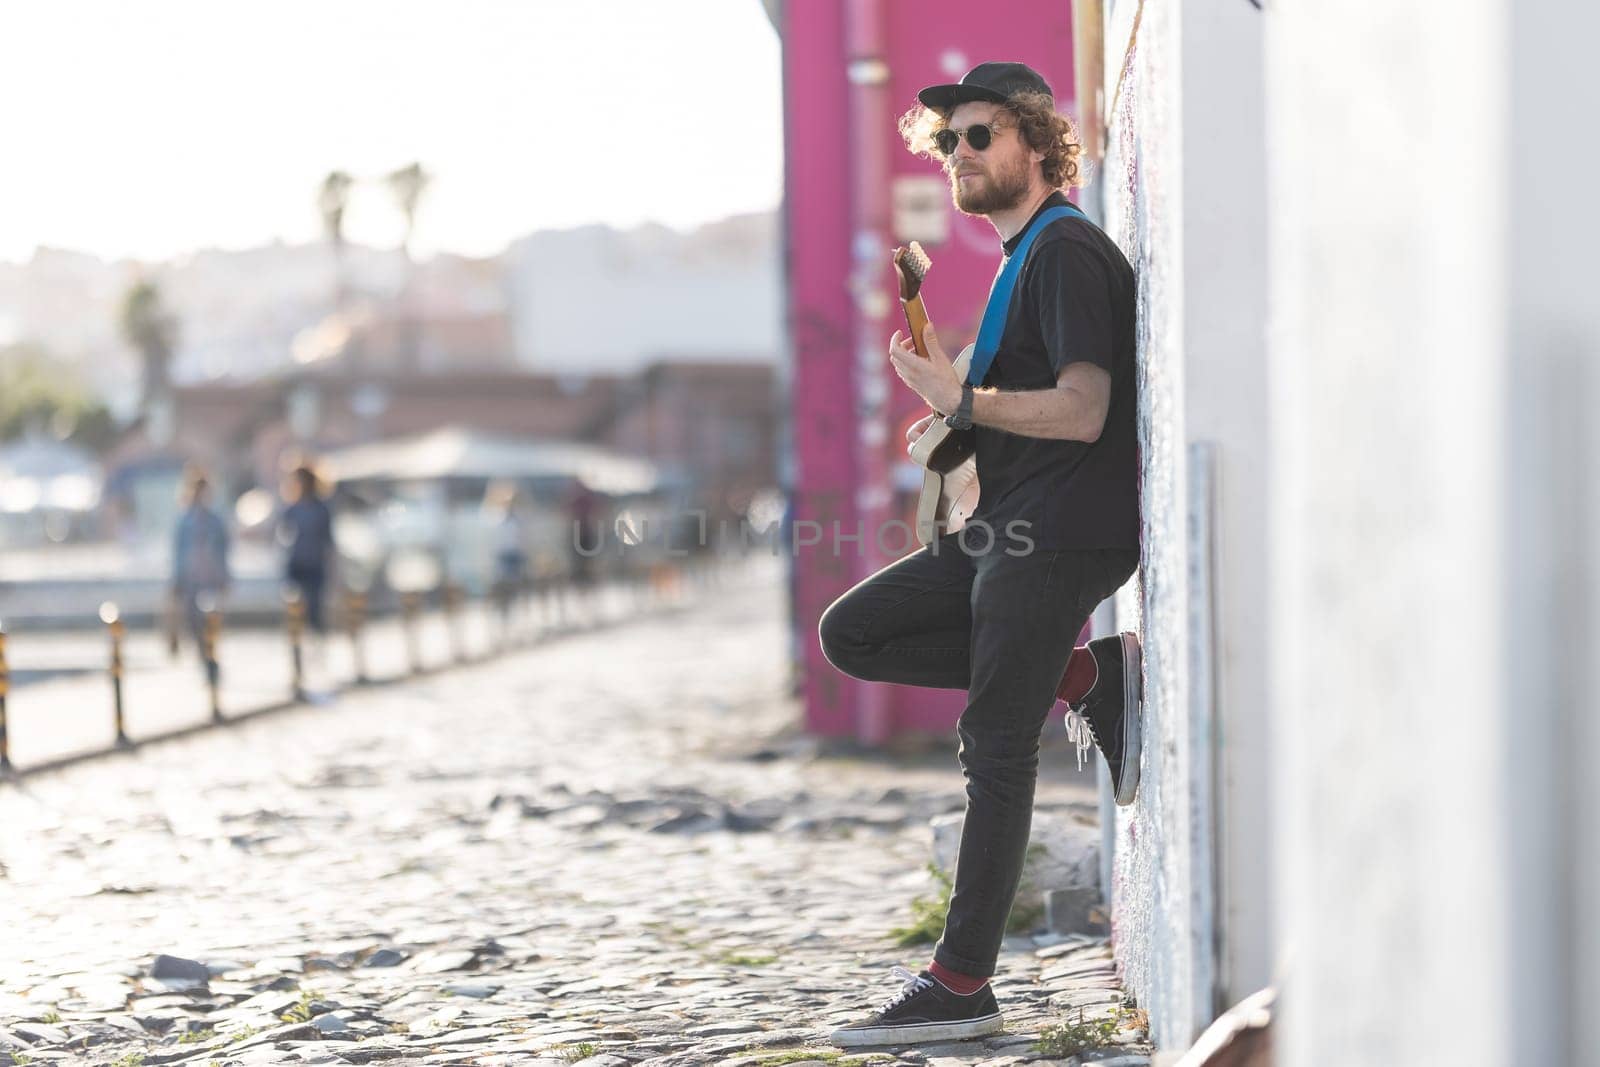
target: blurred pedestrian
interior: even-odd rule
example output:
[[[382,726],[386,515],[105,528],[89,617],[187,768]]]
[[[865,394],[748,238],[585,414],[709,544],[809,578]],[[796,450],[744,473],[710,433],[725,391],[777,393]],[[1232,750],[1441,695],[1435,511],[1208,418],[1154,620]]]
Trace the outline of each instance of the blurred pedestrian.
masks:
[[[279,541],[287,545],[286,578],[298,593],[309,625],[319,635],[326,633],[324,605],[326,584],[333,563],[334,547],[331,510],[323,497],[318,476],[309,465],[303,464],[294,469],[284,495],[289,502],[279,521]]]
[[[206,607],[216,607],[230,584],[229,553],[230,544],[226,523],[210,508],[210,487],[204,472],[195,467],[185,472],[181,498],[184,508],[177,521],[173,545],[172,582],[173,595],[198,649],[202,649]]]
[[[527,581],[528,559],[523,523],[518,513],[519,495],[515,484],[508,483],[492,483],[485,495],[485,509],[494,525],[494,558],[492,587],[503,627],[509,627],[511,607]]]

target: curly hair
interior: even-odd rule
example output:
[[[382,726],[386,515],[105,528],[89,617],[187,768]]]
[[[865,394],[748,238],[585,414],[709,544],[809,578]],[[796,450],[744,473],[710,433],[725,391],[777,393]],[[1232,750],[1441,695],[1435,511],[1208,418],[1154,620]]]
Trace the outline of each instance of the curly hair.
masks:
[[[1077,127],[1069,118],[1056,112],[1051,97],[1041,93],[1021,93],[1011,97],[1002,109],[1011,113],[1021,136],[1031,149],[1043,154],[1042,169],[1044,180],[1053,189],[1081,186],[1084,182],[1079,160],[1082,149]],[[900,117],[898,127],[907,148],[915,154],[944,163],[945,158],[936,151],[934,136],[948,124],[949,112],[928,108],[918,103]]]

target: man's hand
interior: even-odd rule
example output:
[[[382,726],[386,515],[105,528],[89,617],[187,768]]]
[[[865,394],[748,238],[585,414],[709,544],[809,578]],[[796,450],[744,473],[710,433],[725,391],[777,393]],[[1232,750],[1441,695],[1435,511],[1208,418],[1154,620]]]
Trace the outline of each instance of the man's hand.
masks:
[[[906,434],[908,444],[914,444],[940,416],[936,413],[931,413],[919,420],[907,429]]]
[[[924,328],[923,339],[928,355],[926,359],[920,357],[910,343],[910,338],[896,330],[890,341],[889,355],[893,367],[898,376],[936,412],[948,413],[954,411],[961,401],[962,384],[955,372],[951,360],[944,352],[931,323]]]
[[[906,437],[908,442],[907,451],[909,456],[916,442],[940,416],[936,413],[932,413],[920,419],[906,430]]]

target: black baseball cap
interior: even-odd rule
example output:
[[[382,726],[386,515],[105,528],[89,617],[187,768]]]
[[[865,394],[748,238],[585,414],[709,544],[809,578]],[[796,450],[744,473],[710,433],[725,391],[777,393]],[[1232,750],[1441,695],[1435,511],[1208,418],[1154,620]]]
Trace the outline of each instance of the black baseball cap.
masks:
[[[930,86],[918,92],[918,99],[926,107],[946,113],[958,104],[971,101],[983,101],[1004,104],[1013,96],[1025,92],[1042,93],[1053,98],[1053,92],[1042,76],[1025,64],[1013,62],[986,62],[971,69],[958,83]]]

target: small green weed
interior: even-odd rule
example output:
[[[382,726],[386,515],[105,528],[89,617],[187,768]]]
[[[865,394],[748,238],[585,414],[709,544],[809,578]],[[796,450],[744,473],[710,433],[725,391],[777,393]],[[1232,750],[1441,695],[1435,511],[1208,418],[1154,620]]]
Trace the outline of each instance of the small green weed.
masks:
[[[201,1043],[211,1040],[217,1035],[214,1027],[195,1030],[188,1030],[178,1037],[178,1043],[182,1044],[191,1043]]]
[[[1035,930],[1041,925],[1045,914],[1043,901],[1035,898],[1031,903],[1023,904],[1015,900],[1007,922],[1007,932],[1011,934],[1020,934]]]
[[[592,1056],[598,1052],[598,1045],[593,1042],[583,1042],[561,1048],[559,1053],[562,1059],[569,1063],[574,1063]]]
[[[1087,1020],[1081,1006],[1077,1012],[1077,1019],[1045,1027],[1034,1047],[1035,1051],[1057,1058],[1069,1057],[1086,1050],[1103,1048],[1114,1044],[1118,1033],[1128,1025],[1137,1023],[1140,1017],[1137,1011],[1118,1006],[1110,1016]]]
[[[779,1067],[779,1065],[802,1062],[820,1062],[832,1065],[850,1065],[894,1062],[894,1057],[882,1053],[858,1054],[846,1054],[836,1050],[796,1049],[766,1055],[754,1061],[754,1067]]]
[[[309,1022],[312,1018],[311,1003],[318,998],[312,990],[301,990],[299,1002],[279,1015],[279,1019],[284,1022],[297,1023]]]
[[[953,888],[953,879],[934,863],[930,862],[926,867],[938,884],[934,896],[916,896],[911,902],[912,921],[909,925],[892,929],[889,935],[899,947],[936,942],[942,934]],[[1018,906],[1015,902],[1007,920],[1007,933],[1019,933],[1032,929],[1043,916],[1043,904],[1037,903]]]
[[[61,1022],[62,1018],[58,1011],[53,1009],[43,1014],[41,1018],[42,1022],[50,1024],[56,1024]]]
[[[935,942],[941,936],[953,886],[951,878],[934,863],[930,862],[926,868],[939,884],[934,896],[916,896],[911,902],[912,921],[909,925],[892,929],[889,935],[899,947]]]
[[[254,1026],[246,1025],[238,1030],[227,1033],[230,1043],[236,1043],[247,1039],[254,1036],[260,1032],[260,1028]]]
[[[745,966],[754,967],[765,966],[775,962],[780,958],[777,954],[746,954],[728,951],[717,957],[717,961],[734,966]]]

